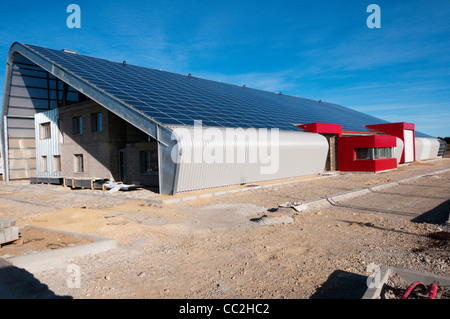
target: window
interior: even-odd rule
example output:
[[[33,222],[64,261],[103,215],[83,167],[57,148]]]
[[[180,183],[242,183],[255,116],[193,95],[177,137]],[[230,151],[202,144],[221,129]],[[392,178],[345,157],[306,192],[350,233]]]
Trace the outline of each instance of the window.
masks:
[[[47,156],[41,156],[41,172],[45,172],[44,173],[48,171],[47,166]]]
[[[357,148],[356,150],[355,148],[356,155],[356,159],[359,160],[369,160],[373,159],[372,150],[374,149],[370,148]]]
[[[47,123],[41,123],[40,126],[40,139],[50,139],[51,137],[51,129],[50,122],[45,122]]]
[[[141,174],[145,174],[158,173],[158,165],[157,152],[147,151],[141,151],[140,154],[140,168]]]
[[[60,172],[61,170],[61,160],[60,155],[54,155],[53,158],[52,168],[53,166],[53,172]]]
[[[73,118],[73,133],[74,135],[78,135],[82,134],[82,117],[80,116]]]
[[[83,155],[81,154],[75,154],[74,157],[74,172],[76,173],[80,173],[84,172],[83,157]]]
[[[387,147],[382,147],[378,148],[359,148],[355,149],[356,157],[357,160],[372,160],[376,159],[393,158],[393,148]]]
[[[58,125],[59,137],[60,143],[63,143],[64,142],[63,133],[62,129],[63,121],[62,119],[58,119]]]
[[[99,113],[95,113],[91,114],[91,131],[94,132],[102,132],[102,114],[100,111]]]
[[[389,158],[393,158],[393,149],[391,148],[387,148],[387,147],[385,148],[375,148],[374,150],[375,154],[374,155],[375,159]]]

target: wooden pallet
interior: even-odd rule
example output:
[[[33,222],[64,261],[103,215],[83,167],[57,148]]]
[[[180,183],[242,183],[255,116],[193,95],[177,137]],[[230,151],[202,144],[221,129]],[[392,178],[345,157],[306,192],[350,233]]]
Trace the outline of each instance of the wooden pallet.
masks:
[[[63,178],[63,186],[65,187],[69,187],[73,189],[77,188],[86,189],[92,189],[90,190],[99,189],[104,190],[104,185],[95,182],[99,180],[100,179],[85,179],[67,178]]]

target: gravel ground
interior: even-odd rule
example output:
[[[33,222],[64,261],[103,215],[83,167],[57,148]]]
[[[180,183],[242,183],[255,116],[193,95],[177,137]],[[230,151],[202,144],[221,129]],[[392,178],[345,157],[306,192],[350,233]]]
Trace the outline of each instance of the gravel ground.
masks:
[[[109,194],[99,191],[77,191],[59,186],[29,185],[24,182],[0,183],[0,217],[14,218],[18,225],[32,225],[116,239],[119,248],[104,253],[75,258],[65,263],[55,264],[53,268],[30,275],[22,270],[17,272],[24,285],[32,283],[37,288],[33,290],[14,289],[9,297],[49,297],[68,296],[82,299],[145,298],[236,298],[287,299],[360,298],[367,287],[366,282],[373,265],[387,265],[446,276],[450,273],[449,240],[435,239],[431,234],[448,231],[450,172],[431,174],[450,168],[450,159],[446,158],[400,166],[397,170],[378,174],[350,173],[261,189],[172,204],[155,204],[145,200],[156,196],[150,192]],[[311,208],[299,214],[292,209],[276,210],[280,204],[287,202],[299,202],[362,187],[398,180],[422,174],[430,174],[394,186],[340,201],[320,209]],[[69,288],[67,267],[69,263],[77,266],[80,271],[80,286]],[[284,223],[270,225],[254,222],[265,215],[275,218],[290,216]],[[18,280],[14,284],[16,288],[22,283]]]

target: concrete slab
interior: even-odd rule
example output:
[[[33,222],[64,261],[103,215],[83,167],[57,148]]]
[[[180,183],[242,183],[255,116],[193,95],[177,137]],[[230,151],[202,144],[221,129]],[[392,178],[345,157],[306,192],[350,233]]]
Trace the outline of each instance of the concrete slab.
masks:
[[[423,177],[436,175],[450,171],[450,169],[446,169],[437,171],[406,178],[399,180],[390,182],[382,183],[375,185],[356,189],[340,193],[329,195],[314,199],[302,202],[306,207],[311,208],[316,208],[316,209],[334,205],[336,200],[343,200],[350,199],[354,197],[369,193],[376,190],[376,191],[398,185],[403,182],[411,181]],[[449,220],[450,222],[450,215]]]
[[[0,218],[0,229],[8,227],[15,226],[16,222],[17,221],[7,218]]]
[[[77,233],[63,231],[33,226],[20,226],[23,227],[34,227],[34,228],[46,230],[74,236],[81,238],[90,238],[93,242],[73,246],[39,252],[5,258],[5,259],[16,267],[23,268],[31,272],[38,272],[54,268],[59,262],[67,262],[76,257],[92,254],[96,254],[110,250],[117,247],[115,240],[111,239]]]

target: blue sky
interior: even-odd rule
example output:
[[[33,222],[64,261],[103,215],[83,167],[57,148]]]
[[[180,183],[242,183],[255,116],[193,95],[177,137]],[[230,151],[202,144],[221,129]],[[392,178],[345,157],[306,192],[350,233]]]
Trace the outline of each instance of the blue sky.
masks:
[[[435,136],[450,136],[450,22],[450,1],[353,1],[349,0],[287,1],[213,1],[86,1],[78,0],[62,1],[3,1],[0,5],[0,59],[0,86],[4,88],[4,78],[7,55],[11,44],[16,41],[55,49],[72,48],[82,54],[185,74],[190,73],[199,77],[276,92],[340,104],[391,122],[411,122],[416,124],[416,130]],[[381,29],[367,28],[367,5],[377,3],[381,10]],[[67,28],[67,6],[73,3],[81,7],[81,29]]]

